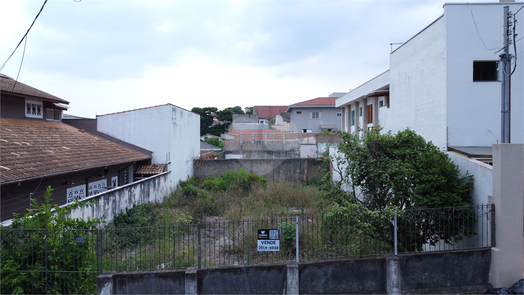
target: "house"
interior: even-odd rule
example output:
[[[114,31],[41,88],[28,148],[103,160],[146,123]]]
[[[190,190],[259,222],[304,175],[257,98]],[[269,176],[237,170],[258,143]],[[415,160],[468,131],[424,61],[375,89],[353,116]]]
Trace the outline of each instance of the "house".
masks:
[[[336,96],[331,96],[329,97],[321,97],[297,103],[289,106],[286,111],[290,117],[290,129],[291,133],[320,133],[325,130],[341,130],[341,111],[335,107]]]
[[[271,129],[267,122],[259,120],[259,116],[257,115],[244,114],[244,115],[237,114],[233,114],[232,119],[232,123],[230,127],[230,132],[237,130],[267,130]]]
[[[444,5],[442,15],[390,54],[390,68],[336,100],[336,106],[342,109],[342,130],[354,133],[380,125],[384,131],[395,133],[408,127],[447,153],[465,174],[466,170],[475,176],[473,198],[476,203],[488,203],[488,195],[493,195],[491,161],[493,144],[499,143],[501,138],[501,78],[504,73],[499,58],[500,50],[503,46],[504,26],[504,7],[508,6],[510,11],[514,13],[521,9],[523,3],[449,3]],[[523,60],[517,59],[516,69],[511,76],[511,143],[524,143],[524,89]],[[524,22],[513,22],[517,33],[524,31]],[[511,40],[516,47],[518,56],[523,46],[523,41]]]
[[[280,116],[287,110],[288,106],[254,106],[253,109],[253,113],[254,115],[258,115],[260,124],[269,124],[269,121],[271,118],[276,119],[280,114]]]
[[[452,149],[480,156],[490,156],[492,144],[499,142],[501,138],[501,78],[504,74],[499,57],[499,50],[503,47],[504,19],[504,6],[509,6],[510,11],[514,13],[522,7],[522,3],[504,3],[450,3],[443,5],[444,14],[437,19],[390,54],[390,69],[336,100],[336,107],[342,109],[342,130],[350,132],[358,132],[358,127],[365,129],[379,125],[384,128],[384,132],[390,131],[394,133],[405,128],[410,128],[445,151]],[[524,143],[523,62],[520,57],[517,61],[516,70],[511,77],[511,143]],[[524,33],[524,22],[515,22],[516,33]],[[516,40],[517,56],[524,46],[522,41]]]
[[[23,215],[31,206],[31,198],[35,199],[40,203],[44,201],[43,194],[48,186],[53,187],[52,198],[54,204],[63,205],[134,181],[135,170],[140,166],[150,164],[152,155],[124,146],[69,125],[62,122],[63,111],[67,109],[68,101],[62,99],[17,81],[5,75],[0,75],[0,168],[1,200],[1,221],[11,219],[14,212]]]
[[[175,188],[180,180],[184,180],[193,175],[193,160],[200,158],[200,115],[170,104],[156,106],[102,115],[97,115],[97,131],[126,142],[143,148],[152,151],[152,165],[167,165],[167,171],[170,171],[171,188]]]
[[[202,140],[200,142],[200,159],[211,160],[213,160],[218,159],[218,155],[222,150],[223,149],[219,147],[208,143]]]

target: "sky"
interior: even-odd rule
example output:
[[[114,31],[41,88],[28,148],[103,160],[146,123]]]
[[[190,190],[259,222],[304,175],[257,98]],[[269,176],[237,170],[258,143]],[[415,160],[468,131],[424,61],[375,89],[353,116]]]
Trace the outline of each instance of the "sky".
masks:
[[[249,107],[257,105],[288,105],[338,92],[347,92],[389,69],[389,53],[401,43],[405,42],[442,15],[444,3],[466,2],[458,0],[171,0],[48,0],[26,39],[0,72],[26,84],[71,102],[66,114],[91,118],[100,115],[169,103],[188,110],[194,107]],[[0,0],[0,66],[7,60],[28,29],[43,5],[44,0]],[[480,0],[476,2],[499,2]]]

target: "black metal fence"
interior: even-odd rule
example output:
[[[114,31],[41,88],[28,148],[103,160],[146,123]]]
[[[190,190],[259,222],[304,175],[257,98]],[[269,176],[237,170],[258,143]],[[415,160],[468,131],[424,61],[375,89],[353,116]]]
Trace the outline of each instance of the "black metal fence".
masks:
[[[362,216],[363,222],[356,224],[339,217],[327,218],[320,216],[275,216],[262,220],[250,220],[228,221],[214,218],[192,226],[168,226],[141,228],[106,229],[101,232],[101,258],[103,272],[126,271],[147,271],[167,269],[179,269],[193,266],[204,267],[231,265],[251,265],[269,263],[281,263],[291,260],[311,261],[378,256],[388,253],[405,253],[417,251],[440,251],[494,246],[492,226],[494,211],[491,205],[400,211],[391,219],[367,217]],[[279,229],[278,251],[259,251],[258,229]]]
[[[96,293],[96,273],[128,271],[146,271],[233,265],[250,265],[270,263],[283,263],[290,260],[312,261],[377,256],[389,253],[406,253],[416,251],[440,251],[495,246],[494,233],[494,205],[478,205],[476,206],[400,211],[392,216],[379,214],[349,218],[342,216],[275,216],[261,220],[250,220],[228,221],[221,218],[209,218],[204,222],[188,226],[163,226],[157,227],[90,230],[44,229],[18,229],[0,228],[2,293]],[[278,236],[272,236],[274,249],[279,251],[261,251],[261,231],[279,229]]]

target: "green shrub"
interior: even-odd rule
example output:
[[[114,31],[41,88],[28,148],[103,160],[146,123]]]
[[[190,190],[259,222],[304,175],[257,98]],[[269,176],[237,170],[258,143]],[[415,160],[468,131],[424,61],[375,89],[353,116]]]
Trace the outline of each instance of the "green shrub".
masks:
[[[218,210],[215,204],[215,197],[205,190],[199,189],[197,192],[195,201],[192,205],[191,214],[194,220],[201,220],[204,216],[208,216],[217,214]]]
[[[255,184],[265,187],[267,184],[267,180],[261,176],[253,173],[247,173],[243,168],[236,171],[232,170],[228,170],[222,174],[218,180],[217,184],[217,188],[224,191],[228,189],[240,189],[246,192],[250,190]]]
[[[39,204],[35,199],[31,199],[33,210],[29,210],[22,218],[16,215],[10,227],[0,226],[0,264],[1,290],[2,294],[42,294],[46,293],[65,294],[71,293],[84,294],[96,294],[97,258],[96,253],[97,225],[104,222],[103,218],[98,218],[86,220],[68,217],[71,210],[93,206],[94,202],[83,203],[77,202],[65,207],[51,204],[51,198],[52,188],[48,186],[44,194],[45,203]],[[71,272],[78,273],[73,276]]]
[[[292,251],[295,249],[296,245],[296,226],[295,222],[290,221],[287,221],[280,223],[279,228],[280,226],[281,232],[282,247],[284,251]]]
[[[110,232],[116,246],[120,248],[126,248],[146,244],[151,237],[148,234],[148,227],[155,225],[158,215],[154,207],[154,204],[136,205],[124,212],[119,213],[115,218],[111,225],[108,228],[108,232]]]
[[[207,177],[203,182],[202,181],[201,188],[209,191],[213,191],[217,190],[218,179],[214,176],[209,176],[211,177]]]
[[[195,196],[197,193],[197,187],[195,185],[191,184],[188,184],[184,186],[183,189],[184,194],[188,196]]]

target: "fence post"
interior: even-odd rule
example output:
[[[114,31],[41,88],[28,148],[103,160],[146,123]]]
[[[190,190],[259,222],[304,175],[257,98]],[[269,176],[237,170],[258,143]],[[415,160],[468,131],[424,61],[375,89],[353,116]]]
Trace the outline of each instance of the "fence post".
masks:
[[[395,211],[394,214],[394,255],[397,256],[397,228],[398,230],[397,223],[397,211]]]
[[[198,269],[201,269],[201,224],[202,223],[198,222]]]
[[[97,239],[97,256],[98,270],[98,274],[99,276],[102,272],[103,273],[102,254],[102,241],[103,233],[102,229],[100,229],[98,230]]]
[[[299,218],[297,214],[296,216],[296,261],[298,264],[299,260]]]

